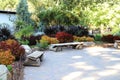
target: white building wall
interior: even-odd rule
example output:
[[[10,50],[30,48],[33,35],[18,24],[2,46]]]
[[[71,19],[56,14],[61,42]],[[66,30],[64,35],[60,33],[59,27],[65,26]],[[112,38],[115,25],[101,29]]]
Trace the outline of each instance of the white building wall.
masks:
[[[11,31],[13,33],[14,30],[15,29],[14,22],[12,21],[11,20],[15,20],[15,14],[11,14],[9,13],[9,14],[8,13],[0,13],[0,24],[5,23],[9,25],[9,28]],[[10,19],[12,19],[10,20]]]

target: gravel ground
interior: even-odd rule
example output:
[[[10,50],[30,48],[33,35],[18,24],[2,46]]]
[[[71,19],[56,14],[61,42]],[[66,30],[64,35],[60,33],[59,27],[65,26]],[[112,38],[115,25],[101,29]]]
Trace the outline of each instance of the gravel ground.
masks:
[[[40,67],[25,67],[24,72],[24,80],[120,80],[120,50],[118,49],[109,48],[95,47],[88,47],[90,48],[85,48],[81,50],[77,50],[68,48],[63,49],[63,51],[59,52],[49,51],[45,51],[44,56],[43,62],[42,63]]]

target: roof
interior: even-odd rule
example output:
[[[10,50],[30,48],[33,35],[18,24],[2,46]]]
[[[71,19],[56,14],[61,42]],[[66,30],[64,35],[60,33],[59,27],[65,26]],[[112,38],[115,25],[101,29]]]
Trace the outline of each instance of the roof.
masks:
[[[0,10],[0,13],[12,14],[16,14],[16,12],[12,11],[8,11]]]

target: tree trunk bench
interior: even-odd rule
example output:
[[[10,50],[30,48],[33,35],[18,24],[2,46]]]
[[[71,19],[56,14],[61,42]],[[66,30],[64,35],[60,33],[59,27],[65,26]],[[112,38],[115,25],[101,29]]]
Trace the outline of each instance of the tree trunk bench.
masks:
[[[34,51],[34,52],[27,56],[29,58],[35,60],[39,58],[42,63],[43,57],[43,53],[45,52],[39,51]]]
[[[40,64],[43,60],[43,53],[45,52],[39,51],[34,51],[34,52],[28,55],[27,56],[25,62],[24,60],[24,65],[27,66],[40,66]]]
[[[76,49],[80,49],[83,48],[83,42],[71,42],[67,43],[63,43],[55,44],[51,44],[49,47],[49,49],[57,52],[58,51],[62,51],[62,47],[66,47],[71,46]]]
[[[120,44],[120,40],[115,40],[114,46],[115,48],[119,48]]]

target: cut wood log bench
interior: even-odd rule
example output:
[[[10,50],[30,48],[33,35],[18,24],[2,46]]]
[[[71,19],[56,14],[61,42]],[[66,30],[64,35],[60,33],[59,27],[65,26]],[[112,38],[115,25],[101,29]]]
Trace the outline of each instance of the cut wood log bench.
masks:
[[[43,56],[44,52],[40,51],[34,51],[34,52],[28,55],[27,55],[26,59],[24,63],[25,66],[40,66],[40,65],[43,60]]]
[[[39,51],[34,51],[34,52],[28,55],[27,57],[33,60],[35,60],[39,58],[42,63],[43,59],[43,53],[45,52]]]
[[[120,40],[115,40],[114,46],[115,48],[119,48],[120,44]]]
[[[72,48],[77,49],[82,49],[83,47],[83,42],[71,42],[67,43],[63,43],[55,44],[51,44],[49,47],[49,49],[57,52],[58,51],[62,51],[62,47],[72,46]]]

